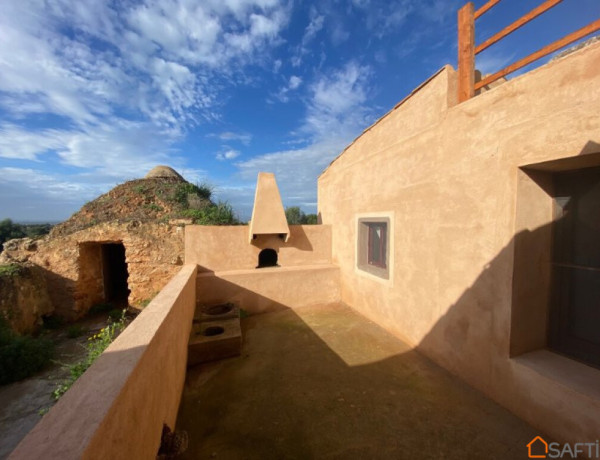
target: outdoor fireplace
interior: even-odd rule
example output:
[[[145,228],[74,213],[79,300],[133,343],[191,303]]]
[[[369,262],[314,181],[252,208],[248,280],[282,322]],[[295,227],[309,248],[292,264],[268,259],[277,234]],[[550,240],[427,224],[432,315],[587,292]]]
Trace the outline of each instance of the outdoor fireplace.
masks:
[[[277,252],[273,249],[268,248],[263,250],[259,253],[258,260],[258,264],[256,268],[274,267],[278,266],[277,262],[278,258]]]

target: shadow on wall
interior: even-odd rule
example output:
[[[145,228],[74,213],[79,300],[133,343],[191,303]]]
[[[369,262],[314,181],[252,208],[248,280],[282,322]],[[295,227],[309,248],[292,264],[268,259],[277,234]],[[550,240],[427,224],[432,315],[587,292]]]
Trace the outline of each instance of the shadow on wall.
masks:
[[[509,420],[508,426],[521,423],[478,394],[478,403],[469,402],[444,373],[432,366],[426,371],[408,371],[420,357],[413,351],[399,352],[370,364],[348,364],[384,332],[372,333],[363,344],[358,340],[366,332],[338,324],[331,318],[340,340],[357,343],[356,349],[332,339],[323,342],[315,332],[319,327],[305,321],[302,309],[290,312],[287,305],[223,280],[217,280],[224,283],[231,296],[217,301],[243,302],[241,307],[252,313],[278,311],[273,315],[251,318],[245,333],[250,341],[253,333],[262,334],[260,321],[268,322],[278,315],[286,315],[284,332],[268,340],[264,350],[249,350],[262,358],[246,365],[234,360],[215,367],[208,366],[189,373],[186,394],[180,410],[179,427],[192,432],[190,457],[225,448],[233,458],[243,452],[257,452],[256,458],[284,456],[290,452],[305,458],[315,457],[333,447],[335,453],[387,458],[413,447],[421,458],[438,458],[442,452],[452,458],[492,458],[526,457],[524,444],[538,434],[530,428],[511,433],[497,424],[498,420]],[[433,326],[416,348],[543,431],[558,439],[572,442],[595,438],[599,428],[600,405],[556,381],[519,368],[509,357],[547,347],[551,273],[551,231],[560,221],[555,221],[519,233],[484,267],[474,282]],[[600,164],[598,143],[587,143],[579,160],[560,160],[547,165],[534,165],[542,175]],[[550,222],[553,190],[547,187],[542,201],[525,204],[547,208]],[[381,444],[372,441],[373,425],[380,431]],[[507,454],[506,445],[513,443],[519,450]],[[490,403],[498,413],[483,415]],[[502,439],[500,448],[491,434],[495,431]],[[210,394],[199,407],[197,402],[205,391]],[[339,402],[355,407],[339,409]],[[536,187],[544,187],[538,176]],[[468,423],[457,423],[463,416]],[[269,347],[278,351],[269,355]],[[233,440],[229,433],[238,433]],[[453,249],[452,241],[445,246]],[[483,445],[485,452],[476,451]]]
[[[528,213],[535,214],[535,206],[545,211],[548,223],[520,232],[488,263],[475,281],[434,325],[416,348],[520,416],[533,425],[562,440],[576,442],[580,439],[594,439],[600,427],[600,400],[590,399],[562,382],[562,374],[572,372],[572,368],[549,372],[543,377],[510,358],[530,352],[552,348],[589,363],[600,358],[600,342],[596,333],[600,318],[597,310],[600,281],[600,243],[596,237],[600,232],[600,169],[600,146],[590,141],[581,152],[596,154],[545,163],[522,169],[543,193],[535,195],[517,197],[517,218]],[[584,374],[570,376],[590,388],[597,385],[589,378],[597,370],[573,361]],[[569,196],[558,187],[565,182],[575,184]],[[557,212],[557,203],[564,203]]]

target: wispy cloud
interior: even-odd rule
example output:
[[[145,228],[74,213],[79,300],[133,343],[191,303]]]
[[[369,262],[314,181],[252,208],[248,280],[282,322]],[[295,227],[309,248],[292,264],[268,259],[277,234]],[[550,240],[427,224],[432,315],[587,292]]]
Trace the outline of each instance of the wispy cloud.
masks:
[[[355,61],[350,61],[341,67],[319,76],[309,86],[310,97],[306,103],[306,113],[295,134],[300,138],[309,142],[305,147],[267,153],[236,164],[240,178],[251,183],[260,171],[275,172],[286,205],[300,205],[313,212],[316,201],[316,179],[321,172],[360,131],[372,122],[373,114],[367,103],[369,91],[369,78],[372,74],[370,67],[362,65]],[[240,202],[244,199],[230,189],[228,196]],[[250,203],[241,209],[243,214],[248,216]]]
[[[219,139],[223,141],[238,141],[245,145],[249,145],[252,139],[252,135],[248,133],[238,133],[229,131],[225,131],[220,133],[212,133],[207,136],[210,137],[214,137]]]

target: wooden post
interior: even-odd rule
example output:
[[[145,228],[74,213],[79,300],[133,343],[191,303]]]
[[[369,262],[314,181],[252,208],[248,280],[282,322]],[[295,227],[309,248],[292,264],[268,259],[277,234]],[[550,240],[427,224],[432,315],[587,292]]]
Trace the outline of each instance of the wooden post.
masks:
[[[459,102],[463,102],[474,96],[474,73],[475,69],[474,60],[474,39],[474,6],[471,1],[462,7],[458,13],[458,98]]]

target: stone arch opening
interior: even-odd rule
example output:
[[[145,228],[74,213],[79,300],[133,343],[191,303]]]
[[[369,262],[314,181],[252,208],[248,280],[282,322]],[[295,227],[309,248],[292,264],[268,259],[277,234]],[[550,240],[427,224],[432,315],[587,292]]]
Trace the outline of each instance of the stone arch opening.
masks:
[[[259,253],[258,260],[258,264],[256,268],[274,267],[278,266],[277,261],[278,263],[278,257],[277,253],[274,249],[268,248],[263,250]]]

